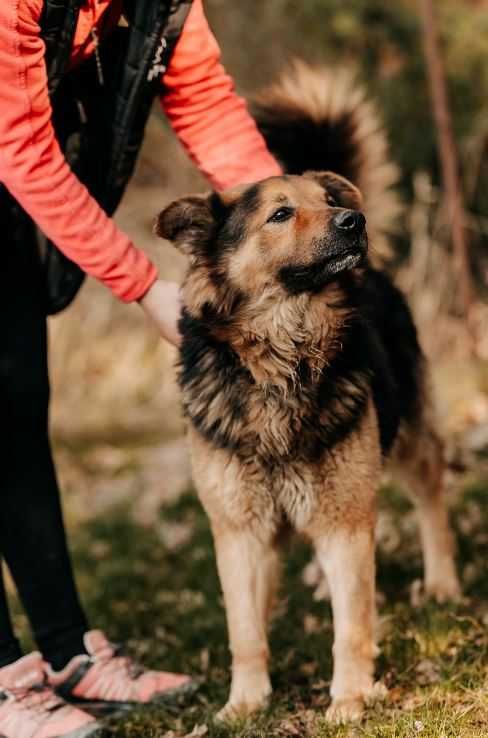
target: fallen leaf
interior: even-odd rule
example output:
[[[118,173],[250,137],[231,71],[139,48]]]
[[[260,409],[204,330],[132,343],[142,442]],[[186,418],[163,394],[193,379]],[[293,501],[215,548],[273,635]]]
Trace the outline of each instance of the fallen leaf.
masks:
[[[279,724],[278,729],[283,735],[288,736],[301,736],[302,732],[300,728],[289,720],[285,720]]]
[[[440,675],[439,666],[429,659],[425,659],[417,664],[416,668],[417,680],[420,685],[426,685],[435,683],[440,681]]]
[[[191,733],[186,734],[183,738],[199,738],[199,737],[207,735],[208,731],[208,726],[205,724],[200,725],[196,724],[193,729]]]

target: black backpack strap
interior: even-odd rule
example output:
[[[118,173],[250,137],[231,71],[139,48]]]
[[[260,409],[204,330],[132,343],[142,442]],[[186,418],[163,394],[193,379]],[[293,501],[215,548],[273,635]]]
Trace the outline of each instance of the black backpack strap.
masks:
[[[165,71],[192,4],[192,0],[168,0],[168,2],[151,0],[127,0],[125,4],[126,13],[129,21],[130,33],[124,69],[120,83],[114,112],[113,133],[110,162],[106,178],[109,189],[104,199],[104,207],[110,212],[114,210],[132,173],[141,144],[148,116],[155,97],[161,89],[161,76]]]
[[[74,141],[75,161],[71,162],[74,170],[108,214],[114,213],[134,168],[143,138],[146,123],[155,97],[161,90],[161,76],[166,68],[191,6],[191,0],[125,0],[124,9],[129,21],[129,27],[103,41],[100,53],[106,50],[111,60],[103,71],[108,83],[102,86],[94,71],[95,59],[89,60],[67,75],[72,44],[82,0],[46,0],[41,20],[41,34],[47,47],[45,56],[57,134],[63,149],[70,148],[71,136]],[[45,243],[46,309],[49,314],[59,312],[72,300],[83,280],[83,272],[50,243]],[[80,111],[88,110],[88,117],[80,118]],[[119,48],[117,34],[122,42]]]
[[[180,0],[177,2],[173,1],[166,26],[164,35],[166,43],[163,59],[163,64],[160,70],[161,74],[165,72],[170,58],[173,52],[175,46],[181,34],[184,25],[192,5],[192,0]]]
[[[48,77],[49,92],[52,96],[68,66],[74,36],[79,13],[83,0],[45,0],[40,22],[41,34],[46,46],[45,58]]]

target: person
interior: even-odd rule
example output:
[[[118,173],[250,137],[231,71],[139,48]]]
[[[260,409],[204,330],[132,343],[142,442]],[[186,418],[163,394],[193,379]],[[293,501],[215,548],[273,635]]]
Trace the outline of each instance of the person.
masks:
[[[269,152],[245,104],[221,64],[219,48],[205,18],[201,0],[61,0],[5,0],[0,5],[0,213],[4,243],[1,254],[0,325],[0,412],[5,432],[2,441],[2,512],[0,516],[0,552],[10,570],[40,651],[23,655],[10,618],[4,583],[0,578],[0,734],[5,738],[82,738],[99,732],[100,724],[85,708],[94,703],[108,707],[144,703],[189,688],[189,677],[139,668],[110,642],[103,632],[89,628],[74,582],[48,433],[48,381],[46,327],[48,272],[39,247],[41,231],[52,255],[54,243],[70,265],[77,266],[106,285],[120,301],[137,302],[167,340],[178,343],[178,286],[160,279],[152,262],[119,230],[110,216],[130,175],[150,107],[147,96],[130,92],[138,70],[133,49],[146,66],[138,90],[151,82],[170,124],[195,164],[218,191],[282,173],[279,165]],[[88,104],[97,84],[101,89],[88,122],[88,147],[75,163],[68,162],[68,147],[63,137],[69,116],[62,107],[61,126],[56,125],[58,93],[67,78],[76,103],[78,84]],[[104,81],[104,58],[123,27],[129,40],[112,81]],[[152,12],[163,22],[142,32],[139,27]],[[93,167],[93,173],[76,174],[80,162]],[[104,161],[105,149],[112,151],[116,142],[120,153]],[[83,70],[91,64],[97,74],[88,80]],[[117,101],[101,115],[96,114],[110,100]],[[137,130],[126,122],[129,108]],[[65,69],[60,62],[65,49]],[[163,34],[155,39],[155,27]]]

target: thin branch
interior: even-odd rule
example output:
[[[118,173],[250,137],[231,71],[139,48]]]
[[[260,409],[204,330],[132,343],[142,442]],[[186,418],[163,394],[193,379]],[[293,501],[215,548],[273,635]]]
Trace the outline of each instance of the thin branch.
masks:
[[[459,302],[468,323],[471,315],[473,303],[473,286],[469,255],[465,211],[459,176],[459,161],[453,133],[447,90],[446,80],[433,0],[420,0],[421,15],[423,28],[424,50],[428,73],[434,118],[436,123],[440,158],[453,244],[453,266],[459,281]]]

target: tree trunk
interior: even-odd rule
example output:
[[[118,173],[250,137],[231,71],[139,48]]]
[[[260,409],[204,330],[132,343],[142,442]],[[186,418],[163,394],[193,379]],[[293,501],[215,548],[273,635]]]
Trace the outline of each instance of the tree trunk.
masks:
[[[458,303],[469,325],[473,303],[473,288],[466,228],[464,204],[460,185],[458,156],[453,133],[448,98],[446,80],[441,51],[433,0],[419,0],[423,27],[424,50],[429,80],[433,112],[437,130],[439,152],[449,220],[451,228],[453,251],[453,261],[454,271],[459,281]]]

